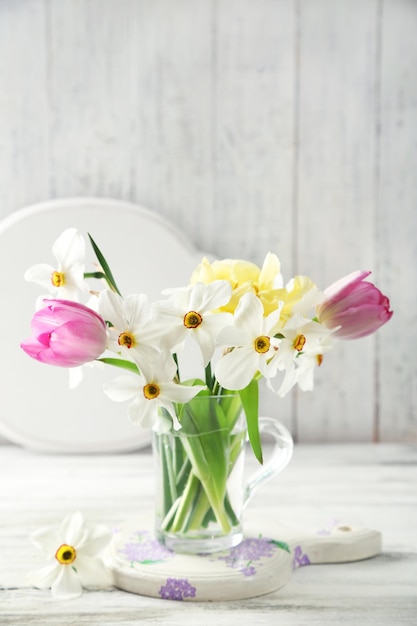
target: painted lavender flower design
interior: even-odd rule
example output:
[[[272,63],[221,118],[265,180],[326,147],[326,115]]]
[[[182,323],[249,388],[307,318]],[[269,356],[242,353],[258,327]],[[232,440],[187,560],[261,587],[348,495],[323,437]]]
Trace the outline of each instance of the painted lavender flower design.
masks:
[[[171,558],[173,558],[174,554],[158,541],[152,537],[150,533],[146,531],[139,531],[134,533],[130,541],[124,544],[123,548],[119,549],[119,553],[124,555],[133,565],[135,563],[148,564],[165,561]]]
[[[181,601],[189,597],[194,598],[196,594],[196,588],[189,583],[187,579],[182,579],[168,578],[165,585],[160,588],[159,593],[162,599],[174,600]]]
[[[303,554],[303,551],[301,546],[296,546],[294,552],[293,565],[293,569],[303,566],[308,565],[311,563],[309,558],[307,554]]]
[[[239,570],[246,578],[256,574],[256,569],[255,565],[263,558],[271,558],[277,549],[282,549],[289,551],[288,547],[285,543],[272,540],[268,538],[250,538],[243,541],[237,546],[231,549],[227,555],[218,556],[218,560],[224,561],[227,567]]]

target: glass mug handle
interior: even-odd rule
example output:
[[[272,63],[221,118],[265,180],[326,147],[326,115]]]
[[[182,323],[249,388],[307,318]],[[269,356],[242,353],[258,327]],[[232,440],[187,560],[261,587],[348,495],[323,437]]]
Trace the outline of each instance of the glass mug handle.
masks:
[[[249,477],[244,487],[243,508],[247,505],[257,488],[282,471],[288,465],[293,453],[293,440],[289,431],[279,422],[275,419],[270,417],[259,417],[259,430],[261,434],[266,433],[273,437],[274,443],[273,451],[270,458],[265,465],[261,466],[253,475]]]

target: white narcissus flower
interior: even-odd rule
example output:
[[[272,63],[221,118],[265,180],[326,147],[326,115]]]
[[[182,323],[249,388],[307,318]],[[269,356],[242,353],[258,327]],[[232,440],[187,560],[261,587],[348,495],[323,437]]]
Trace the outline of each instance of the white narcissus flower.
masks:
[[[61,599],[67,599],[78,597],[82,592],[82,588],[97,589],[109,588],[112,584],[112,578],[102,559],[98,556],[112,539],[112,533],[103,526],[85,527],[82,513],[76,512],[63,520],[59,528],[53,527],[43,528],[36,531],[31,535],[32,542],[41,550],[50,563],[42,569],[31,572],[28,576],[29,582],[38,588],[51,588],[52,596]]]
[[[163,407],[172,418],[175,429],[180,429],[180,424],[174,408],[174,403],[184,404],[190,400],[202,390],[205,386],[185,386],[173,381],[176,374],[176,364],[171,355],[157,354],[154,358],[140,365],[140,375],[121,375],[104,386],[104,391],[111,400],[122,402],[128,400],[132,400],[128,408],[129,419],[135,424],[139,424],[145,428],[151,427],[158,417],[158,408]]]
[[[155,337],[156,337],[151,318],[151,302],[145,294],[133,294],[124,299],[116,293],[110,290],[103,290],[99,296],[98,309],[101,315],[111,326],[108,330],[108,339],[107,348],[112,351],[135,359],[141,368],[141,363],[154,357],[157,351]]]
[[[313,390],[313,378],[315,367],[320,365],[323,359],[323,354],[333,347],[335,340],[332,332],[321,324],[296,313],[287,323],[282,330],[282,337],[278,351],[271,365],[275,371],[285,371],[285,376],[276,394],[282,397],[297,383],[303,391]],[[272,389],[271,383],[267,385]]]
[[[85,242],[83,237],[77,229],[73,228],[69,228],[62,233],[53,244],[52,252],[56,260],[56,266],[45,263],[35,265],[31,267],[26,271],[24,276],[25,280],[39,284],[56,297],[62,299],[78,301],[78,296],[79,292],[86,292],[87,288],[84,277]]]
[[[166,349],[177,349],[190,335],[196,340],[202,352],[204,367],[208,364],[215,350],[217,336],[222,328],[233,321],[230,313],[219,313],[218,309],[230,300],[232,289],[227,281],[220,280],[207,284],[199,282],[184,288],[176,289],[169,292],[172,296],[167,300],[154,303],[154,308],[161,331],[161,345]]]
[[[269,377],[270,362],[273,358],[281,341],[274,337],[272,330],[277,324],[280,313],[280,307],[265,317],[262,303],[257,296],[251,293],[245,293],[241,298],[234,314],[234,326],[223,329],[218,338],[218,343],[229,349],[218,361],[215,370],[215,375],[220,385],[228,389],[237,390],[245,388],[251,381],[259,371],[268,381]]]

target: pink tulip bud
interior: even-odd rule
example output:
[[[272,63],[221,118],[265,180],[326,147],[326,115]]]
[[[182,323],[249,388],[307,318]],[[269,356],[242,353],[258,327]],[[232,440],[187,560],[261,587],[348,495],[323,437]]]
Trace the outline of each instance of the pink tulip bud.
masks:
[[[64,367],[76,367],[93,360],[102,354],[106,347],[107,328],[104,319],[91,309],[79,303],[63,300],[45,300],[47,306],[36,312],[31,321],[32,336],[21,344],[22,349],[30,356],[38,361],[52,365]]]
[[[335,331],[335,335],[343,339],[354,339],[366,336],[374,332],[391,318],[393,312],[389,310],[390,304],[389,299],[385,296],[372,283],[363,281],[372,272],[366,271],[356,271],[334,283],[324,291],[324,300],[317,308],[317,316],[320,322],[329,328],[339,328]]]

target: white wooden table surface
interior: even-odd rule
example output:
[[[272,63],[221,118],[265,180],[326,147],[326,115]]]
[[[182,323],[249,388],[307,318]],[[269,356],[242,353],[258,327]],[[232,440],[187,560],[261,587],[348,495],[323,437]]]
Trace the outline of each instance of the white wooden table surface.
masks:
[[[355,526],[377,529],[383,532],[383,553],[366,561],[343,564],[309,566],[297,569],[289,583],[277,592],[248,600],[216,603],[178,602],[137,596],[114,589],[100,592],[85,592],[80,598],[69,601],[53,601],[49,592],[30,588],[23,582],[26,571],[43,566],[27,536],[38,527],[61,521],[65,515],[79,509],[90,523],[105,523],[112,528],[126,518],[152,506],[152,459],[149,449],[130,454],[77,456],[42,455],[11,445],[0,446],[0,624],[40,626],[77,625],[132,625],[142,623],[177,625],[214,623],[218,626],[280,624],[320,625],[327,624],[385,625],[417,623],[417,448],[401,445],[296,445],[293,460],[283,474],[266,485],[250,504],[251,511],[290,523],[320,528],[335,520]]]

